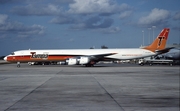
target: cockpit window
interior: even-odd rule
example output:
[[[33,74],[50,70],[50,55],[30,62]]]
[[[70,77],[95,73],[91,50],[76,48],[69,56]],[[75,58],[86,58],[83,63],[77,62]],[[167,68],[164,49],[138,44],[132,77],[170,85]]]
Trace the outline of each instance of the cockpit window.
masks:
[[[11,55],[15,55],[14,51],[13,53],[12,51]]]

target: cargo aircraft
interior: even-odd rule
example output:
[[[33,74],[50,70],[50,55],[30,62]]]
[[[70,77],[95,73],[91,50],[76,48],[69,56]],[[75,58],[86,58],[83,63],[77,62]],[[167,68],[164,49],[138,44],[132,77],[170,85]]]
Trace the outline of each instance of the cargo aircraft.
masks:
[[[165,48],[166,43],[170,29],[168,28],[164,28],[153,42],[148,46],[146,46],[142,48],[137,48],[109,49],[81,49],[55,50],[56,49],[50,50],[24,50],[16,51],[5,57],[4,60],[10,62],[17,62],[19,67],[20,67],[20,62],[46,62],[50,61],[54,62],[61,61],[65,61],[65,64],[68,65],[84,65],[88,67],[95,66],[93,65],[100,61],[107,61],[122,60],[126,60],[142,58],[146,57],[153,56],[164,53],[168,52],[171,48]]]

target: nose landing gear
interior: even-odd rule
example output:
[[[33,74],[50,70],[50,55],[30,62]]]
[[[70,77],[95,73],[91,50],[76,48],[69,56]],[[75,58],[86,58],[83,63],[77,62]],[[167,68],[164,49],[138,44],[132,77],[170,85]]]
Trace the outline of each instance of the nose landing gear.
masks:
[[[19,69],[20,65],[20,62],[17,62],[17,66]]]

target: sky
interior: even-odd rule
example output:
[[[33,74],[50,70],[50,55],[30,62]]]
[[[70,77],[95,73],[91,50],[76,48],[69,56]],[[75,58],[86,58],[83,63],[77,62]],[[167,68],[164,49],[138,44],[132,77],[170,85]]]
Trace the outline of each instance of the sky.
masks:
[[[175,43],[180,44],[180,0],[0,0],[0,55],[6,55],[12,52],[17,50],[38,49],[88,49],[92,47],[97,49],[104,45],[110,48],[137,48],[143,45],[149,45],[152,41],[160,32],[164,28],[170,28],[169,38],[167,43],[171,44]]]

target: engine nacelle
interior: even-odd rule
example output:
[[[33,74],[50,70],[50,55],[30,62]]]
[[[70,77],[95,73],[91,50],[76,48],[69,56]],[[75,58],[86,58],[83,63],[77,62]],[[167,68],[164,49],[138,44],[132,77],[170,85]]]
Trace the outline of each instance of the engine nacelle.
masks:
[[[66,59],[66,65],[79,65],[88,64],[90,62],[90,58],[89,57],[79,56],[81,57],[74,58],[70,58]]]
[[[76,65],[77,63],[77,58],[70,58],[66,59],[65,63],[67,64],[65,65]]]
[[[80,57],[78,61],[79,61],[79,64],[86,64],[90,62],[90,58],[88,57]]]

